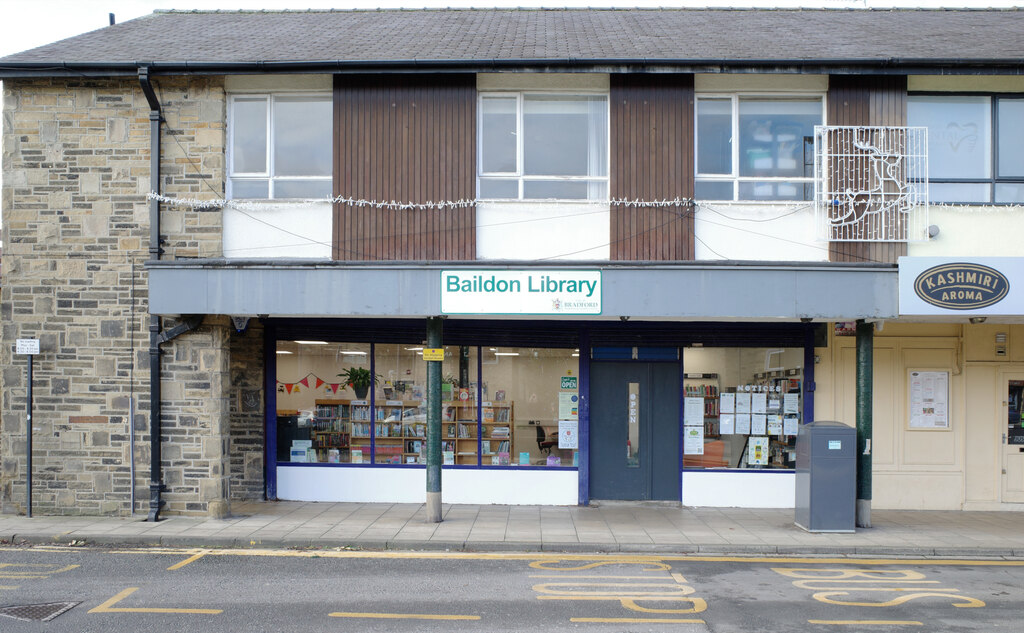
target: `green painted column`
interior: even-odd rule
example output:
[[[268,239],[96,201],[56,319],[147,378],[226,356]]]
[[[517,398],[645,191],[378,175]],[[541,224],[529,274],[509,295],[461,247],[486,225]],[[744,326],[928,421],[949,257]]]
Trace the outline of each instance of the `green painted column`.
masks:
[[[872,523],[870,515],[872,494],[872,458],[871,454],[872,436],[873,364],[873,324],[859,319],[856,324],[856,408],[857,454],[856,515],[855,521],[857,527],[870,528]]]
[[[441,499],[442,486],[441,475],[442,458],[441,443],[441,424],[442,414],[441,393],[442,361],[427,361],[427,383],[426,400],[427,425],[426,448],[426,506],[427,522],[442,522]],[[427,348],[442,348],[442,317],[427,317]]]

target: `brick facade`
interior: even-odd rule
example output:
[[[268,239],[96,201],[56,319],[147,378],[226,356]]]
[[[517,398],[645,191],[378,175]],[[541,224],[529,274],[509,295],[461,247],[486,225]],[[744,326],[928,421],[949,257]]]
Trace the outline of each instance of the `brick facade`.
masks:
[[[0,506],[4,512],[18,512],[25,506],[25,361],[12,353],[16,338],[39,338],[42,352],[34,361],[33,507],[43,514],[129,514],[131,486],[129,422],[134,403],[136,512],[148,508],[149,462],[149,369],[146,259],[149,245],[149,106],[137,82],[129,80],[18,80],[5,82],[3,227],[1,364]],[[205,513],[210,501],[228,499],[229,369],[233,328],[224,316],[163,345],[164,454],[169,512]],[[168,196],[223,197],[225,102],[221,77],[208,78],[159,78],[154,82],[164,113],[161,154],[162,188]],[[221,255],[221,211],[163,207],[161,211],[164,258],[215,257]]]

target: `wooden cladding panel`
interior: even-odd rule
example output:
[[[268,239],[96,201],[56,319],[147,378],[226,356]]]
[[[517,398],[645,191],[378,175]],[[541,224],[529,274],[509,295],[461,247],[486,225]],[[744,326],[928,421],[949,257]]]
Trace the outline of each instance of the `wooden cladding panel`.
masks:
[[[611,144],[610,169],[610,198],[655,200],[693,197],[694,179],[693,155],[694,85],[692,75],[672,74],[615,74],[610,77],[610,122]],[[615,204],[611,208],[611,260],[690,260],[694,259],[693,208],[690,204],[677,207],[630,207]]]
[[[827,108],[827,125],[852,126],[906,126],[906,103],[907,81],[905,76],[845,76],[835,75],[830,77]],[[896,263],[899,257],[907,253],[906,242],[831,242],[829,248],[829,261],[850,262],[873,262]]]
[[[476,126],[476,95],[474,74],[455,74],[436,77],[398,75],[336,76],[334,87],[334,194],[357,199],[418,203],[475,199]],[[475,258],[475,208],[412,210],[395,210],[345,204],[334,205],[333,258],[341,260],[470,260]]]

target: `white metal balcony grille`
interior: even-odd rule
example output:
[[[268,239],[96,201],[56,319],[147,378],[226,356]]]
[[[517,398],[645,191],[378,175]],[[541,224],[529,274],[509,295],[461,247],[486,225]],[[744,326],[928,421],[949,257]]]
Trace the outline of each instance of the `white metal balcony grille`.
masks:
[[[905,242],[926,240],[928,226],[927,127],[815,126],[814,157],[815,210],[820,239],[831,241]]]

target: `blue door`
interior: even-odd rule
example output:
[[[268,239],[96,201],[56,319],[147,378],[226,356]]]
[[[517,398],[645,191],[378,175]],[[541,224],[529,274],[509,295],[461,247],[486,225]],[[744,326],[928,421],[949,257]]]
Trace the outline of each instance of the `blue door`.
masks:
[[[680,376],[678,363],[625,361],[615,362],[595,361],[591,363],[590,450],[590,497],[599,500],[680,500]]]

